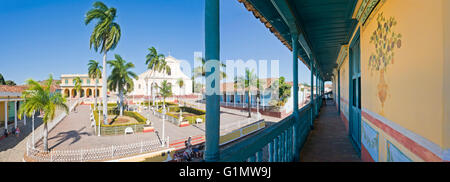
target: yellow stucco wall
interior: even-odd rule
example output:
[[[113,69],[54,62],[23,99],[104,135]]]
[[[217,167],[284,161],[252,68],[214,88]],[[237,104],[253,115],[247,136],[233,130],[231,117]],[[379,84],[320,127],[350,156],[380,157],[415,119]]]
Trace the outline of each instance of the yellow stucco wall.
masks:
[[[5,105],[3,101],[0,101],[0,121],[3,125],[0,126],[0,127],[5,125],[4,124],[3,122],[5,121]]]
[[[367,109],[382,116],[419,135],[441,146],[443,145],[443,137],[442,133],[443,121],[443,80],[444,76],[443,71],[443,11],[442,7],[443,1],[437,0],[430,1],[416,0],[410,0],[407,2],[399,0],[388,0],[378,7],[371,15],[364,26],[361,29],[361,54],[362,106]],[[370,55],[375,51],[375,46],[369,43],[371,36],[376,29],[378,24],[376,19],[381,12],[387,18],[394,17],[398,23],[391,30],[402,35],[401,40],[402,40],[401,47],[395,49],[394,62],[388,65],[384,77],[388,86],[387,93],[387,98],[382,109],[380,100],[377,95],[378,91],[378,85],[380,78],[380,71],[370,71],[368,64]]]
[[[346,101],[341,101],[341,110],[347,118],[347,120],[349,116],[348,115],[349,113],[348,108],[349,94],[349,56],[345,56],[347,57],[344,59],[342,64],[340,68],[340,80],[341,78],[340,85],[340,97]]]
[[[443,135],[444,141],[444,145],[446,149],[450,148],[450,0],[449,2],[448,0],[443,2],[442,11],[444,12],[443,21],[442,20],[444,27],[444,65],[443,69],[444,77],[443,83],[444,87],[444,117],[443,115],[444,120]]]

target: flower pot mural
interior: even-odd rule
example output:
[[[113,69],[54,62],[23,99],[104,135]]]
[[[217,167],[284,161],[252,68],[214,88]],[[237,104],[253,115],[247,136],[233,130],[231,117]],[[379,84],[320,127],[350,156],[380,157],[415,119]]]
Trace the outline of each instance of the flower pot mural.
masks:
[[[385,80],[385,73],[389,65],[394,64],[394,55],[395,49],[401,48],[402,44],[401,39],[401,34],[393,32],[392,28],[398,23],[393,16],[388,19],[384,17],[383,13],[380,13],[377,18],[377,27],[370,38],[370,44],[374,45],[375,49],[375,52],[372,52],[369,58],[369,62],[368,66],[371,71],[379,71],[380,75],[380,79],[377,88],[377,94],[378,98],[381,103],[381,107],[380,114],[384,115],[383,109],[385,103],[387,99],[388,91],[388,85]]]
[[[383,113],[384,103],[385,102],[387,98],[387,94],[388,86],[385,81],[384,76],[384,70],[381,70],[380,73],[380,80],[377,86],[378,90],[377,95],[381,103],[381,111],[379,112]]]

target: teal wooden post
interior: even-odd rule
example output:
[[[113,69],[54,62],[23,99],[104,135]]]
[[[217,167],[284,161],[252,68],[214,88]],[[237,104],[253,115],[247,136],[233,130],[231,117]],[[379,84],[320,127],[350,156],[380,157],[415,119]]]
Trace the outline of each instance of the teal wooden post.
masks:
[[[317,98],[316,96],[317,100],[316,98],[315,113],[315,118],[318,114],[318,107],[319,103],[318,100],[319,96],[318,89],[319,84],[318,81],[318,71],[319,71],[316,66],[315,78],[316,88],[315,86],[315,91]]]
[[[273,159],[272,157],[273,161],[271,162],[278,162],[279,160],[279,155],[278,157],[279,151],[278,153],[279,149],[278,143],[279,141],[277,136],[274,140],[273,147]]]
[[[314,83],[313,84],[314,78],[313,79],[314,73],[314,67],[313,62],[314,61],[310,60],[310,64],[311,78],[310,92],[311,96],[310,95],[311,102],[310,100],[311,108],[311,120],[310,125],[311,129],[313,129],[314,113],[314,95],[313,91]]]
[[[214,161],[218,161],[220,156],[219,153],[219,138],[220,116],[220,97],[218,92],[214,92],[213,90],[220,90],[220,80],[214,80],[210,84],[206,83],[206,116],[205,120],[206,136],[205,161],[208,162]],[[219,0],[205,0],[205,55],[206,65],[212,61],[220,61],[220,42],[219,5]],[[206,78],[214,77],[217,78],[219,77],[219,68],[216,66],[213,71],[206,70]]]
[[[272,140],[268,145],[268,153],[269,155],[268,162],[274,162],[274,140]]]
[[[337,86],[338,84],[337,97],[339,98],[334,98],[337,100],[338,104],[338,112],[339,116],[341,112],[340,110],[341,106],[340,97],[340,71],[338,68],[338,79],[337,83],[338,81]]]
[[[297,149],[299,150],[297,142],[298,142],[297,135],[299,128],[300,123],[300,119],[298,111],[299,110],[298,101],[298,93],[299,89],[298,84],[298,45],[299,47],[298,38],[298,34],[294,33],[292,35],[293,55],[293,92],[294,90],[293,99],[293,118],[295,122],[294,123],[294,129],[293,127],[294,133],[293,147],[295,151],[294,157],[296,161],[297,158],[298,160],[297,153]]]

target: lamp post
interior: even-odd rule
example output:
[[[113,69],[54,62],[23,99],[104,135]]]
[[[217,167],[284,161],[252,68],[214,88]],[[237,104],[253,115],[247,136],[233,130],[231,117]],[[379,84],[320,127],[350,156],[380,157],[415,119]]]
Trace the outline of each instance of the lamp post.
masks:
[[[261,116],[260,112],[259,111],[259,97],[256,98],[257,110],[257,120],[260,120]]]
[[[147,95],[149,99],[150,97],[150,92],[149,94],[150,90],[148,84],[149,77],[148,74],[145,78],[147,92],[146,96]],[[148,105],[147,110],[148,108],[147,120],[149,120],[150,116],[150,98],[148,101]],[[144,104],[145,102],[145,97],[144,99]],[[145,104],[144,105],[145,107]]]
[[[98,121],[99,121],[98,126],[98,136],[101,136],[100,132],[101,130],[100,129],[101,125],[100,118],[100,109],[98,109],[98,118],[99,116]]]
[[[34,123],[35,111],[33,111],[32,120],[32,146],[33,150],[35,147],[35,137],[34,130],[35,126]]]
[[[163,145],[164,147],[166,142],[165,137],[165,122],[166,108],[164,104],[163,103],[163,108],[162,115],[163,113],[163,118],[162,123],[163,121],[162,126],[162,138],[164,142],[163,141]]]
[[[153,114],[155,114],[155,108],[154,110],[155,103],[155,98],[156,100],[155,95],[155,94],[153,94],[154,93],[155,93],[155,88],[152,87],[152,91],[152,95],[153,105],[152,106]]]

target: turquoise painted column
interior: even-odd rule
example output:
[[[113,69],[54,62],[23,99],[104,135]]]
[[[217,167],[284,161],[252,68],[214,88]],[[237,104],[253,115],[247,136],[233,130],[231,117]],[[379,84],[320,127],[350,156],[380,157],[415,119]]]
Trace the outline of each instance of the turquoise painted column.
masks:
[[[204,158],[206,162],[218,161],[220,156],[219,155],[219,138],[220,116],[220,98],[219,93],[214,91],[220,90],[220,80],[214,80],[211,82],[207,82],[211,78],[219,78],[219,69],[215,66],[216,69],[212,68],[210,69],[206,68],[206,112],[205,124],[206,132],[206,143],[205,154]],[[213,63],[213,65],[219,65],[214,63],[214,61],[218,62],[220,57],[220,36],[219,13],[219,0],[205,0],[205,55],[206,65]]]
[[[341,112],[340,110],[341,106],[340,97],[340,71],[338,68],[338,74],[337,72],[338,76],[338,80],[337,83],[338,81],[337,86],[338,86],[337,93],[337,98],[334,98],[337,100],[338,104],[338,112],[339,116]]]
[[[292,34],[293,55],[293,89],[294,93],[293,98],[294,100],[293,104],[294,114],[297,118],[295,119],[298,119],[298,108],[299,110],[298,101],[298,89],[299,91],[298,84],[298,35],[296,34]]]
[[[318,81],[318,69],[316,66],[315,77],[315,81],[316,85],[315,90],[317,100],[316,101],[315,114],[315,118],[318,114],[318,108],[319,104],[318,99],[319,98],[318,89],[319,84]]]
[[[311,96],[310,95],[311,102],[310,100],[311,106],[311,118],[310,118],[311,120],[310,125],[311,129],[313,129],[314,113],[314,108],[315,104],[314,103],[314,96],[313,92],[314,84],[314,77],[313,79],[314,73],[314,69],[313,60],[310,61],[311,78],[310,92]]]
[[[293,92],[294,90],[293,99],[293,115],[295,120],[294,125],[293,131],[294,137],[293,135],[294,140],[293,141],[294,155],[293,157],[296,162],[299,158],[297,154],[299,153],[298,142],[299,140],[297,139],[299,135],[298,134],[300,122],[300,119],[298,111],[299,108],[298,103],[298,90],[299,92],[298,83],[298,45],[299,47],[298,38],[298,34],[294,33],[291,33],[292,37],[293,57]]]

